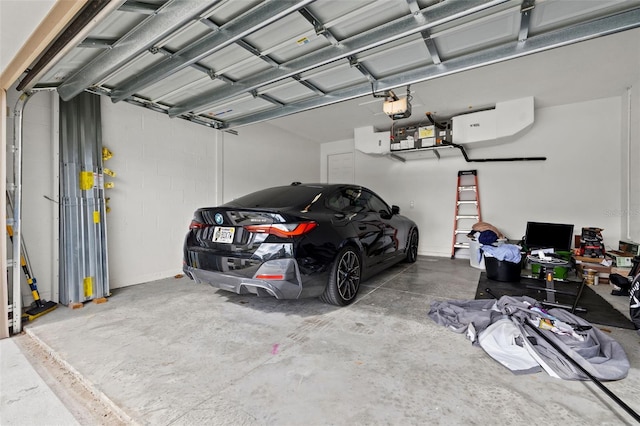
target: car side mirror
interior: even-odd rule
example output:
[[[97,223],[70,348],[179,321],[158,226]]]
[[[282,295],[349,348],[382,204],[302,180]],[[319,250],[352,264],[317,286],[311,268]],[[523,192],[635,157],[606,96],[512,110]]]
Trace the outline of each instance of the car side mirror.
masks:
[[[396,215],[400,213],[400,209],[399,206],[395,205],[392,205],[391,211],[392,215]]]
[[[390,220],[393,215],[387,210],[381,210],[378,212],[380,215],[380,217],[386,220]]]

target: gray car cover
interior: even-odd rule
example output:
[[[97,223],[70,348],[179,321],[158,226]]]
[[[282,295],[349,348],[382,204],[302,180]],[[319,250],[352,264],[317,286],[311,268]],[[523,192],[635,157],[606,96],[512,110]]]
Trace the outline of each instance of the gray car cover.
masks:
[[[481,333],[478,336],[478,344],[493,358],[509,369],[515,374],[526,374],[538,372],[542,370],[539,359],[532,353],[525,336],[519,326],[506,315],[491,324]]]
[[[474,344],[480,346],[493,358],[516,374],[535,372],[541,368],[554,377],[571,380],[589,380],[589,377],[572,364],[566,357],[569,356],[595,378],[602,380],[618,380],[626,377],[630,366],[624,350],[619,343],[583,319],[563,309],[557,308],[546,310],[534,299],[525,296],[521,297],[502,296],[499,300],[463,300],[433,301],[428,315],[437,323],[447,327],[458,333],[465,333]],[[550,344],[525,327],[525,322],[534,325],[560,348],[564,354],[559,352]]]

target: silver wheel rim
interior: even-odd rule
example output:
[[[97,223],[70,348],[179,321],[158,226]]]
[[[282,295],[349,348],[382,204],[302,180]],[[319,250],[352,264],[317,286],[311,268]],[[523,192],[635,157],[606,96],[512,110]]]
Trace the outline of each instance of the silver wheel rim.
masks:
[[[411,236],[410,248],[411,258],[413,259],[417,258],[418,242],[418,236],[416,232],[414,231]]]
[[[360,276],[360,267],[358,257],[353,251],[348,251],[341,257],[337,271],[337,285],[340,296],[345,300],[350,300],[355,297],[359,286]]]

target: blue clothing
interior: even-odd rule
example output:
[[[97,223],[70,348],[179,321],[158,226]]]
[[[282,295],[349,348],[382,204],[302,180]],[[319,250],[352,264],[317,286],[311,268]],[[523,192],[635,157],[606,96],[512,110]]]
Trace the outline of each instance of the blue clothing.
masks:
[[[498,237],[496,233],[490,230],[486,230],[481,232],[478,238],[479,243],[484,245],[488,245],[492,244],[498,240]]]
[[[481,250],[486,253],[495,258],[501,261],[505,260],[514,263],[519,263],[521,260],[521,256],[520,247],[516,245],[508,244],[503,244],[499,246],[494,246],[488,245],[482,246]]]

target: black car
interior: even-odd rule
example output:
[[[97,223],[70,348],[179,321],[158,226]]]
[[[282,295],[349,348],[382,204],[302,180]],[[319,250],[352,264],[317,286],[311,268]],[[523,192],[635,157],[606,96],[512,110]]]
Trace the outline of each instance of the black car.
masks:
[[[190,279],[240,294],[250,293],[282,299],[296,299],[306,297],[320,297],[324,302],[341,306],[347,305],[355,300],[361,281],[400,261],[416,262],[419,233],[415,222],[399,214],[398,206],[391,207],[372,191],[361,186],[341,184],[303,184],[296,182],[288,186],[274,187],[255,192],[217,207],[197,209],[184,243],[184,272]]]

